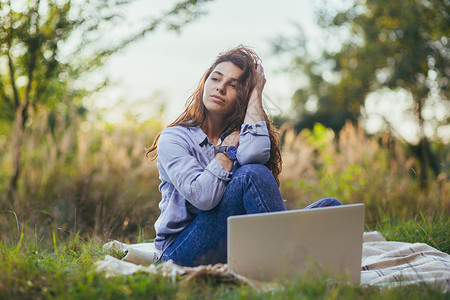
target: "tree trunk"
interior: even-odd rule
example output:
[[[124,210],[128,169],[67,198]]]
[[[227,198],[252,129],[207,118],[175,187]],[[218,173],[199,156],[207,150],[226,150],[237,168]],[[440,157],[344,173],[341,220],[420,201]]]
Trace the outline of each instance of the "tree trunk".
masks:
[[[423,98],[416,101],[418,105],[417,114],[419,122],[419,132],[420,138],[419,143],[416,149],[417,156],[419,161],[419,165],[420,167],[419,172],[420,184],[423,189],[427,188],[428,177],[429,179],[428,172],[430,168],[437,177],[439,173],[439,166],[436,162],[434,157],[428,140],[425,134],[424,126],[425,121],[422,114],[423,110],[423,106],[424,98]]]
[[[424,130],[424,120],[422,112],[423,108],[423,98],[419,98],[416,102],[417,102],[417,115],[419,123],[419,135],[420,139],[418,144],[417,151],[419,162],[420,167],[419,172],[420,183],[422,187],[426,189],[428,176],[427,175],[427,170],[426,155],[427,151],[424,151],[428,143],[426,143],[426,138]]]
[[[12,136],[12,146],[13,166],[13,170],[9,185],[8,197],[10,204],[14,207],[17,202],[17,197],[18,181],[20,176],[22,165],[22,149],[24,130],[27,113],[27,105],[22,104],[16,111]]]
[[[16,112],[12,136],[13,171],[9,186],[8,197],[13,208],[17,203],[17,196],[18,182],[20,177],[22,166],[22,147],[24,136],[25,124],[28,118],[28,107],[30,103],[30,95],[33,82],[33,76],[36,65],[37,53],[39,45],[38,37],[39,27],[39,15],[37,14],[39,7],[39,1],[36,1],[35,6],[36,17],[31,25],[35,29],[36,33],[32,37],[27,43],[29,55],[29,58],[27,66],[27,76],[28,82],[25,91],[24,100],[21,104],[15,82],[14,70],[14,66],[10,52],[12,44],[12,40],[13,34],[12,29],[12,25],[7,40],[7,53],[11,84],[13,88],[16,107]],[[13,18],[11,13],[9,17],[11,24],[13,23]],[[11,0],[9,3],[11,9]]]

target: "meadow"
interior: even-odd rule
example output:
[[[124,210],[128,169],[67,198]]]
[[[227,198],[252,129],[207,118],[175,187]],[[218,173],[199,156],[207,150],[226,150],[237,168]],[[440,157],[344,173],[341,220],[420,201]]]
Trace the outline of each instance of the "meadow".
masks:
[[[11,166],[11,149],[10,136],[0,134],[0,299],[167,299],[308,299],[312,298],[331,299],[343,298],[394,299],[405,297],[409,299],[442,299],[450,296],[430,286],[420,285],[386,289],[338,284],[322,278],[304,278],[296,280],[282,290],[263,292],[243,286],[221,284],[208,277],[189,283],[146,274],[124,277],[108,278],[95,272],[95,263],[105,255],[101,250],[103,243],[113,238],[129,243],[151,241],[154,236],[153,224],[159,214],[158,203],[160,199],[158,188],[159,181],[155,161],[145,157],[145,151],[162,127],[160,120],[154,119],[141,123],[132,118],[120,124],[109,124],[103,121],[88,122],[73,115],[69,119],[62,116],[56,119],[57,126],[49,127],[50,112],[44,111],[32,118],[27,127],[23,160],[23,170],[18,192],[18,201],[12,205],[6,199]],[[331,196],[345,203],[366,203],[365,231],[378,230],[389,240],[412,242],[423,242],[450,254],[450,186],[448,166],[450,151],[448,144],[433,144],[444,170],[438,177],[430,177],[425,186],[421,185],[417,177],[418,162],[401,141],[388,132],[368,137],[361,126],[348,123],[338,134],[317,123],[314,129],[296,133],[288,123],[279,127],[283,145],[283,166],[280,189],[288,208],[301,208],[318,199]]]

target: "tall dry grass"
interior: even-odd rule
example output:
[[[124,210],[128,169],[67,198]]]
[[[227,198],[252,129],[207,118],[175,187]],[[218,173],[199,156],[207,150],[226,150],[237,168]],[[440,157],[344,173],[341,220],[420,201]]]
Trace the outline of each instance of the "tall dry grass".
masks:
[[[158,175],[155,162],[145,158],[145,148],[149,146],[162,127],[160,120],[152,120],[142,123],[133,120],[115,125],[99,121],[91,123],[82,120],[73,112],[56,115],[54,130],[50,130],[49,121],[52,117],[48,111],[42,111],[39,115],[33,116],[26,132],[26,140],[24,146],[23,171],[19,186],[19,200],[13,211],[5,199],[11,167],[11,150],[8,136],[0,144],[0,236],[1,240],[17,238],[21,229],[38,240],[49,238],[53,230],[64,232],[87,232],[103,239],[112,238],[133,241],[154,237],[153,224],[159,214],[158,204],[160,200]],[[281,191],[289,208],[301,208],[318,199],[329,196],[337,198],[344,203],[362,202],[366,204],[366,221],[369,226],[381,222],[386,218],[403,217],[413,217],[420,212],[431,219],[438,212],[450,215],[449,191],[450,185],[447,173],[428,183],[428,190],[422,190],[414,172],[416,160],[406,155],[402,144],[393,137],[386,134],[369,138],[361,126],[355,126],[349,123],[341,131],[337,140],[334,132],[317,124],[313,130],[304,130],[298,135],[286,123],[281,129],[283,140],[282,154],[284,163],[281,175]]]
[[[336,139],[333,131],[318,124],[311,130],[303,130],[300,134],[296,134],[290,125],[283,125],[281,132],[284,140],[283,153],[283,171],[281,175],[281,191],[286,200],[289,207],[303,207],[315,200],[325,197],[334,197],[345,203],[354,203],[361,202],[367,204],[366,215],[366,223],[371,224],[379,222],[384,218],[394,217],[401,218],[413,217],[421,213],[431,218],[434,214],[443,212],[450,216],[450,201],[449,197],[450,185],[447,174],[443,173],[435,180],[429,180],[426,190],[421,187],[415,172],[417,161],[405,154],[405,145],[387,133],[369,137],[364,131],[361,125],[354,125],[348,122],[339,133],[339,139]]]
[[[161,129],[161,123],[156,120],[140,123],[132,120],[118,125],[113,125],[100,121],[94,124],[83,121],[74,113],[70,113],[70,120],[62,115],[57,116],[55,131],[49,129],[50,112],[45,111],[34,117],[27,131],[24,147],[23,169],[19,187],[19,199],[14,208],[19,225],[30,234],[39,237],[48,236],[50,228],[66,232],[88,232],[103,238],[113,237],[134,240],[139,232],[153,235],[153,224],[159,210],[157,205],[160,199],[158,188],[159,180],[155,162],[145,158],[145,148],[151,145],[156,133]],[[17,235],[15,216],[11,211],[11,205],[3,200],[1,204],[0,223],[0,235],[5,240]],[[11,148],[6,142],[0,156],[0,165],[2,170],[10,170]],[[9,172],[1,172],[1,198],[5,199]]]

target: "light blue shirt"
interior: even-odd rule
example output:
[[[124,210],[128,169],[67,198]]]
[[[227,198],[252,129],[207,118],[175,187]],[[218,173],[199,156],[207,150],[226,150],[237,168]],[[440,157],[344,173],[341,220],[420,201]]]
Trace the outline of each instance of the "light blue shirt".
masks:
[[[176,237],[182,231],[187,227],[201,210],[209,210],[213,208],[220,202],[226,187],[232,176],[232,172],[227,172],[215,157],[215,147],[209,141],[206,135],[199,126],[193,127],[175,126],[164,129],[159,138],[157,149],[157,165],[161,182],[159,189],[163,197],[159,205],[161,214],[155,224],[156,236],[155,245],[158,250],[164,251]],[[264,164],[270,159],[270,141],[267,126],[265,120],[251,124],[243,124],[241,127],[237,157],[233,170],[238,166],[253,163]]]

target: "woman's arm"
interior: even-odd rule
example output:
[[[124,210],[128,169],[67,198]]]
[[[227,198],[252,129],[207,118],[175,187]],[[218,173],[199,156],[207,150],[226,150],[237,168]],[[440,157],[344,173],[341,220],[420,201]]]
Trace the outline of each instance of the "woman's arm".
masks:
[[[270,147],[271,147],[267,125],[265,121],[265,115],[262,103],[262,94],[266,81],[263,68],[261,64],[258,64],[256,71],[256,84],[250,96],[249,102],[244,122],[241,129],[238,152],[237,158],[240,165],[243,165],[253,163],[265,164],[270,158]]]
[[[267,125],[265,121],[261,121],[251,124],[243,124],[241,130],[239,142],[239,146],[237,154],[237,159],[240,165],[251,164],[265,164],[270,158],[270,153],[271,145],[268,132]]]
[[[245,124],[250,124],[265,120],[264,115],[264,111],[262,103],[262,94],[266,81],[263,68],[261,64],[258,64],[256,71],[256,83],[255,87],[251,93],[244,121]]]
[[[213,208],[218,204],[222,197],[226,187],[227,182],[229,182],[231,173],[227,172],[216,159],[211,160],[206,166],[202,166],[192,152],[195,151],[186,139],[183,132],[177,133],[173,127],[161,133],[158,143],[157,151],[158,153],[158,168],[160,172],[161,180],[169,181],[182,196],[194,206],[201,210],[208,210]]]

